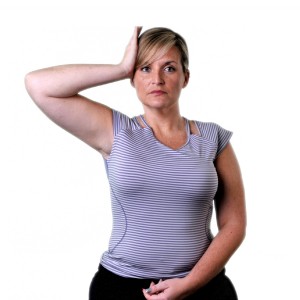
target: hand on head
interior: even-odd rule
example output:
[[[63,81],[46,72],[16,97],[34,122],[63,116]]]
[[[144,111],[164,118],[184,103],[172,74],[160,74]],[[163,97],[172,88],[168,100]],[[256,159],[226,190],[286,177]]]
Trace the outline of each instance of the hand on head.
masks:
[[[138,38],[140,33],[142,29],[142,26],[135,26],[133,34],[126,48],[125,53],[121,62],[120,65],[123,69],[127,75],[128,79],[133,77],[135,64],[138,51]]]

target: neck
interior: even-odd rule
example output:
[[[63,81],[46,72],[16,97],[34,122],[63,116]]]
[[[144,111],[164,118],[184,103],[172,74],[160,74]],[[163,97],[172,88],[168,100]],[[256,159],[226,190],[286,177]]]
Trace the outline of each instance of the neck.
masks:
[[[156,113],[145,111],[144,118],[148,125],[150,126],[155,137],[159,142],[170,148],[174,149],[178,149],[186,143],[188,138],[186,128],[186,121],[179,113],[165,114],[160,111],[160,113]]]
[[[176,112],[170,113],[171,112],[166,113],[162,112],[145,111],[144,116],[144,118],[149,126],[156,131],[158,130],[162,132],[178,131],[185,127],[185,123],[183,118],[180,114],[179,111],[175,113]]]

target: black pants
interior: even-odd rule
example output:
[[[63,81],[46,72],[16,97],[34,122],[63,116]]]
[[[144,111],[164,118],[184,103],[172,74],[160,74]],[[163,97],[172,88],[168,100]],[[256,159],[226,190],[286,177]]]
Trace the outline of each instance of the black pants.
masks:
[[[141,290],[150,286],[151,281],[157,283],[158,279],[143,279],[125,278],[117,275],[107,270],[102,266],[100,265],[98,272],[95,275],[91,283],[89,296],[89,300],[146,300]],[[185,299],[189,300],[238,300],[234,287],[229,279],[225,274],[225,270],[219,274],[205,286],[197,291],[196,293]]]

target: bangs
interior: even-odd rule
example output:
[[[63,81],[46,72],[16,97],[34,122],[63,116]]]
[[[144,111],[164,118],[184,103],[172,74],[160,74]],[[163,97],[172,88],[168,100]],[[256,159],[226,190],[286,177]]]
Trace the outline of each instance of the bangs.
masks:
[[[164,56],[174,45],[176,43],[164,40],[160,40],[162,41],[157,41],[154,44],[152,40],[147,43],[142,43],[139,45],[139,49],[137,57],[135,69],[137,69],[143,66],[149,65],[150,64]]]
[[[188,54],[188,49],[185,40],[177,33],[167,28],[161,27],[157,27],[148,30],[143,33],[138,39],[138,50],[135,67],[135,71],[139,68],[150,64],[164,56],[172,47],[176,47],[180,55],[181,59],[181,63],[184,71],[188,70],[189,61]]]

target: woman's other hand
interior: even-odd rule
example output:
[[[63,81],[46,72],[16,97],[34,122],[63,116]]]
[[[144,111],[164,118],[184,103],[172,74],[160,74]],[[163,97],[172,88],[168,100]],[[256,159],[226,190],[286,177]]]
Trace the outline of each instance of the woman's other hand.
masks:
[[[173,279],[169,279],[164,281],[160,281],[156,284],[152,283],[148,289],[143,289],[143,293],[146,299],[151,300],[182,300],[186,298],[190,293],[187,290],[187,286],[185,278],[175,278]]]

